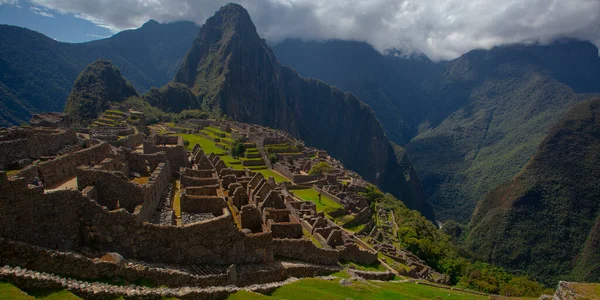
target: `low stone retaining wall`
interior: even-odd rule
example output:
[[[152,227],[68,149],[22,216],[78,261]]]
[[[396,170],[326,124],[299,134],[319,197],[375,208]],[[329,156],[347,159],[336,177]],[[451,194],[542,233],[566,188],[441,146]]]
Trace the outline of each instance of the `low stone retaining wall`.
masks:
[[[138,134],[133,134],[129,135],[124,138],[108,142],[112,145],[116,147],[121,147],[134,148],[143,143],[144,137],[145,136],[141,133],[136,133]]]
[[[224,299],[229,295],[237,292],[243,290],[261,293],[269,293],[284,285],[297,281],[299,279],[293,278],[284,281],[257,285],[253,285],[243,288],[232,286],[199,288],[199,287],[166,288],[162,287],[158,288],[151,288],[136,286],[115,286],[103,283],[95,282],[87,282],[70,279],[62,278],[58,276],[45,273],[35,272],[29,270],[18,268],[12,268],[7,266],[0,269],[0,280],[9,282],[22,289],[37,290],[54,290],[65,289],[85,299],[112,299],[122,297],[129,299],[156,299],[173,298],[185,300],[190,299]]]
[[[313,188],[318,191],[318,192],[331,199],[335,202],[341,205],[342,205],[342,203],[341,199],[334,195],[333,195],[326,191],[322,189],[315,185]]]
[[[391,272],[387,271],[388,272],[375,272],[358,270],[352,269],[348,269],[348,273],[349,273],[354,276],[360,277],[364,279],[371,280],[376,280],[389,281],[394,279],[395,274]]]
[[[201,268],[212,271],[204,275],[192,274],[182,269],[154,266],[137,262],[125,261],[116,254],[107,255],[110,259],[89,258],[77,253],[56,251],[20,242],[0,238],[0,264],[54,274],[64,277],[70,277],[93,281],[115,278],[122,278],[128,282],[134,282],[140,280],[147,280],[157,286],[162,285],[170,287],[181,287],[185,286],[196,287],[223,286],[230,284],[225,268],[218,265],[214,267],[206,266]],[[311,277],[325,275],[341,270],[339,266],[328,266],[299,262],[271,262],[262,264],[237,265],[237,286],[246,286],[281,281],[291,277]]]
[[[305,239],[273,239],[273,252],[275,256],[280,256],[286,258],[299,260],[318,264],[331,265],[337,264],[339,260],[339,252],[332,249],[324,249],[316,247],[311,240]]]
[[[242,165],[245,166],[261,166],[265,165],[264,161],[261,159],[252,159],[248,160],[242,160]]]

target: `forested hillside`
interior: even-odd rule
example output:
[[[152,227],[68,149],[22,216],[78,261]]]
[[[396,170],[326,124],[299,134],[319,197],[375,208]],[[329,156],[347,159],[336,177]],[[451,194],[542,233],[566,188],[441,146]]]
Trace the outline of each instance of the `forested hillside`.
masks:
[[[61,43],[36,32],[23,28],[5,25],[0,25],[0,126],[16,125],[28,121],[32,113],[46,111],[62,111],[78,74],[89,64],[101,58],[107,59],[114,63],[140,92],[145,92],[153,86],[160,87],[171,80],[178,67],[181,59],[185,54],[198,30],[198,26],[192,22],[181,22],[161,24],[151,20],[138,29],[121,32],[109,38],[80,44]]]

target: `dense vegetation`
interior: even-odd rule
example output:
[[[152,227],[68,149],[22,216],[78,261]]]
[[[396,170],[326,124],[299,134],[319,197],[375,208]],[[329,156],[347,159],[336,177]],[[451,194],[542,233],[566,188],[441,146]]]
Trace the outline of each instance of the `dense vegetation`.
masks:
[[[201,108],[200,102],[194,94],[186,85],[179,83],[169,83],[159,89],[153,86],[144,96],[144,99],[150,104],[166,112],[171,112],[178,113],[184,110]]]
[[[522,171],[516,177],[492,190],[480,203],[474,215],[467,244],[474,251],[493,262],[514,270],[525,270],[539,280],[549,284],[569,278],[580,281],[597,280],[600,276],[600,263],[598,259],[598,222],[600,215],[600,115],[600,99],[579,104],[567,113],[542,142],[537,152]]]
[[[181,59],[189,48],[199,28],[194,22],[178,22],[166,24],[160,24],[155,21],[150,21],[139,29],[123,31],[107,39],[78,44],[60,43],[39,33],[23,28],[5,25],[0,25],[0,126],[16,125],[29,120],[32,113],[46,111],[62,111],[74,82],[81,71],[89,64],[103,57],[113,62],[138,91],[145,92],[152,86],[162,86],[171,80],[179,65]]]
[[[456,238],[445,233],[416,211],[408,209],[403,203],[390,194],[384,194],[374,187],[370,186],[365,194],[369,203],[383,209],[392,210],[398,226],[398,234],[397,238],[400,245],[418,256],[433,268],[449,276],[452,284],[462,287],[489,293],[511,296],[538,296],[547,290],[543,285],[529,279],[525,276],[520,276],[508,273],[504,269],[482,262],[474,260],[471,254],[452,241]]]
[[[309,175],[313,175],[320,176],[330,172],[333,171],[333,167],[326,162],[320,162],[311,167],[308,173]]]
[[[69,96],[65,109],[65,112],[71,116],[74,122],[85,125],[98,117],[101,113],[110,108],[111,102],[121,102],[130,97],[138,95],[132,85],[123,78],[119,70],[108,61],[104,60],[99,60],[86,67],[78,77]]]

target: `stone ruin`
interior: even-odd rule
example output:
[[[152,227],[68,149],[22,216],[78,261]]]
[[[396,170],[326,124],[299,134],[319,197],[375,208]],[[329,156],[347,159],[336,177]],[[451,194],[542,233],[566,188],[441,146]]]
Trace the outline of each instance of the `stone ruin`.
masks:
[[[63,113],[57,112],[45,112],[47,113],[34,114],[30,120],[29,123],[31,126],[38,127],[57,128],[66,129],[71,126],[71,117]]]
[[[74,151],[81,148],[76,134],[73,130],[69,129],[29,127],[14,127],[9,129],[0,128],[0,169],[19,170],[29,165],[34,161],[39,160],[47,160],[66,152]]]
[[[377,251],[317,212],[314,204],[294,197],[287,187],[248,169],[232,170],[216,154],[207,155],[198,144],[187,153],[181,137],[153,135],[144,138],[139,134],[128,135],[125,140],[130,142],[116,146],[105,140],[91,139],[81,141],[73,130],[50,128],[13,128],[0,131],[0,150],[4,164],[26,158],[37,161],[10,175],[0,171],[0,264],[54,274],[43,278],[48,285],[66,281],[61,276],[90,280],[119,277],[133,281],[143,278],[173,287],[188,286],[199,289],[213,286],[261,284],[285,280],[290,277],[304,277],[330,273],[339,270],[338,261],[350,261],[362,264],[377,262]],[[338,198],[345,210],[358,215],[365,212],[365,203],[351,186],[339,184],[349,174],[338,164],[339,171],[320,179],[315,187]],[[223,123],[221,129],[238,132],[239,127],[233,123]],[[17,276],[13,269],[4,269],[0,276]],[[213,290],[197,290],[205,296],[215,294]],[[179,214],[175,211],[174,202],[179,202]],[[299,163],[304,158],[296,158],[291,164]],[[42,185],[32,184],[37,177]],[[256,127],[246,127],[251,133]],[[291,138],[282,134],[278,138]],[[179,185],[172,184],[178,178]]]

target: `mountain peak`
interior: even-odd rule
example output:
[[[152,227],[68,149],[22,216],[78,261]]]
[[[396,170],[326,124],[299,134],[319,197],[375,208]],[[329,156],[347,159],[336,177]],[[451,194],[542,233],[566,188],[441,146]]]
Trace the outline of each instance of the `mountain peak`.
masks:
[[[161,24],[157,21],[153,19],[151,19],[149,20],[141,26],[143,27],[141,28],[147,27],[159,25]]]
[[[243,7],[234,3],[229,3],[218,10],[215,15],[209,18],[204,26],[204,27],[221,32],[221,36],[230,36],[235,33],[244,39],[244,38],[249,37],[255,39],[260,39],[255,27],[247,10]]]
[[[71,116],[78,123],[84,124],[94,119],[103,111],[109,108],[111,102],[121,102],[131,96],[139,96],[132,85],[123,78],[119,70],[109,61],[105,59],[100,59],[90,64],[80,73],[75,82],[71,93],[68,98],[65,109],[65,112]]]

